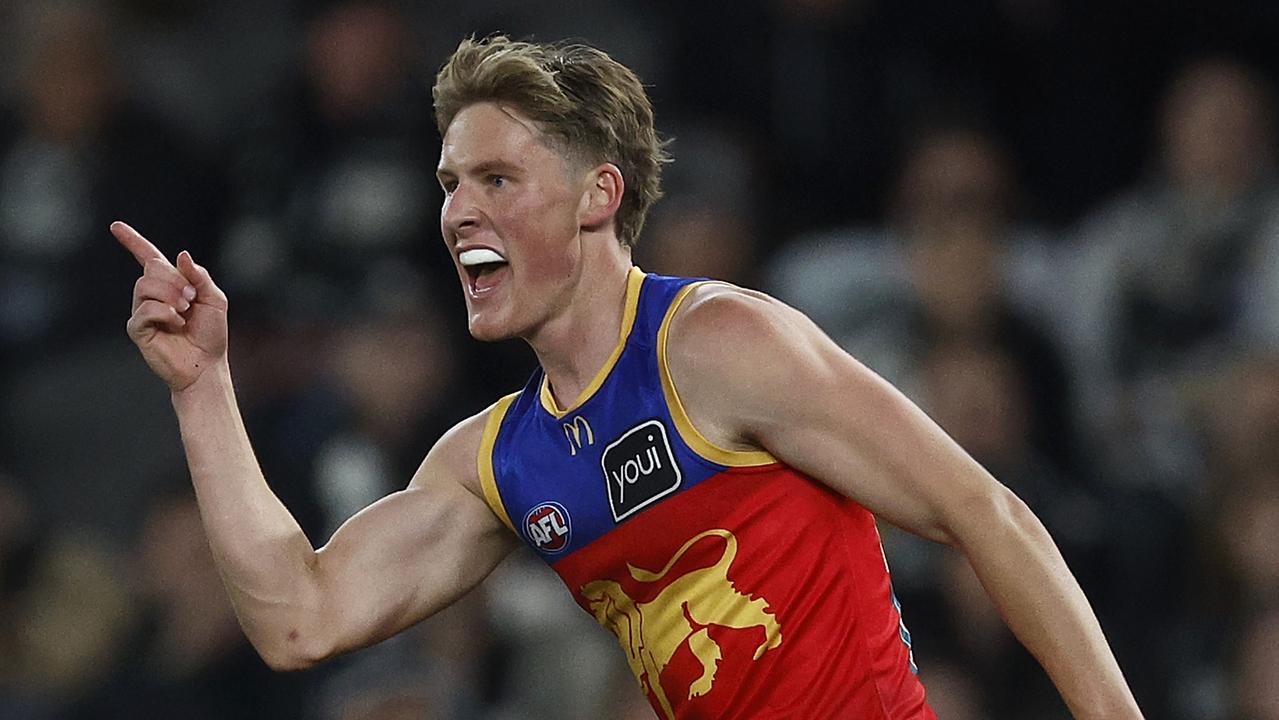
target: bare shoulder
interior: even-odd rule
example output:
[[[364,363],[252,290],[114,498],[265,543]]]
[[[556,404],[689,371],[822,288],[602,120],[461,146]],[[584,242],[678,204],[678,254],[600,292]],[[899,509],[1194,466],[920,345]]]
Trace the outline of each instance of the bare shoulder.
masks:
[[[722,283],[707,283],[693,287],[670,319],[664,350],[664,362],[679,403],[693,425],[710,443],[732,451],[768,450],[759,431],[764,418],[777,415],[779,394],[791,394],[794,388],[811,385],[815,366],[820,366],[821,357],[813,351],[825,337],[802,313],[763,293]]]
[[[692,379],[703,380],[740,372],[753,374],[781,369],[775,361],[784,360],[802,350],[806,340],[821,333],[806,316],[767,294],[715,281],[694,286],[672,317],[668,333],[666,352],[671,366]]]
[[[779,301],[764,293],[721,282],[706,282],[692,286],[670,320],[669,341],[672,345],[698,345],[713,346],[722,341],[729,341],[767,331],[789,308]]]
[[[871,417],[900,403],[900,397],[885,381],[845,352],[803,313],[766,294],[721,283],[710,283],[693,288],[671,320],[665,352],[667,367],[679,396],[694,423],[730,446],[770,448],[765,441],[772,427],[813,421],[812,417],[840,407],[846,412]]]

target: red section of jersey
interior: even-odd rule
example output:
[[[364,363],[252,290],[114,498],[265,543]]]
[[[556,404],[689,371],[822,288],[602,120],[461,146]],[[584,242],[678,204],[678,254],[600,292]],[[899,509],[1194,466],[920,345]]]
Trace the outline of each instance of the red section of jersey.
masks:
[[[615,635],[658,716],[668,720],[774,718],[885,720],[935,720],[910,664],[873,515],[860,506],[781,464],[758,468],[731,468],[633,517],[602,538],[553,565],[580,605]]]

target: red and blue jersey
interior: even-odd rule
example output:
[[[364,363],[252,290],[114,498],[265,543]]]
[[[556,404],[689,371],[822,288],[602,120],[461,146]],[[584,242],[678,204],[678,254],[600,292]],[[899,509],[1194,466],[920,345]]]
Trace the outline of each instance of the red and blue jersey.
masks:
[[[635,675],[659,717],[669,720],[771,718],[886,720],[935,720],[916,674],[873,516],[863,507],[763,452],[732,451],[712,444],[691,425],[666,366],[666,336],[670,319],[696,281],[630,271],[620,339],[608,362],[573,407],[559,408],[542,371],[520,392],[500,400],[490,412],[478,461],[482,485],[491,509],[559,575],[579,605],[616,636]]]

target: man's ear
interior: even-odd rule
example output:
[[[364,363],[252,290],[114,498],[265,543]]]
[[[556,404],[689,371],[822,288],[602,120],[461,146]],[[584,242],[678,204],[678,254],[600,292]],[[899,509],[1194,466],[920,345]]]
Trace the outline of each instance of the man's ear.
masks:
[[[585,230],[598,230],[611,223],[619,208],[625,188],[625,183],[620,169],[612,163],[603,163],[590,171],[587,179],[589,183],[584,192],[579,210],[579,223]]]

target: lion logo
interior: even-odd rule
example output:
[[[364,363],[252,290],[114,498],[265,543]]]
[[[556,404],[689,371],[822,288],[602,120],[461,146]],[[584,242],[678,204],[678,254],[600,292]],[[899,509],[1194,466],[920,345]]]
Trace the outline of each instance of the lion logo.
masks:
[[[712,566],[694,570],[672,581],[650,602],[636,604],[616,581],[599,579],[582,586],[582,593],[598,622],[616,635],[632,670],[644,692],[652,694],[668,719],[674,719],[674,712],[659,677],[678,649],[686,644],[700,663],[703,672],[689,687],[688,700],[712,691],[722,654],[720,647],[708,632],[708,627],[716,626],[739,629],[763,627],[765,637],[754,653],[753,660],[758,660],[768,651],[782,644],[781,628],[764,599],[749,596],[736,589],[726,575],[737,553],[737,540],[730,531],[713,528],[693,537],[678,550],[661,570],[655,573],[628,565],[631,577],[638,582],[653,583],[662,581],[678,561],[696,543],[711,536],[724,539],[725,547],[720,559]]]

